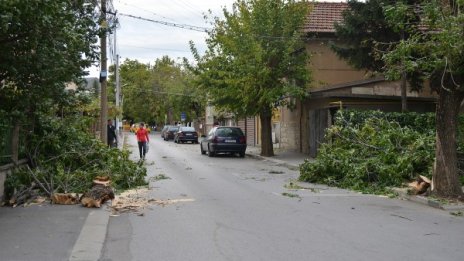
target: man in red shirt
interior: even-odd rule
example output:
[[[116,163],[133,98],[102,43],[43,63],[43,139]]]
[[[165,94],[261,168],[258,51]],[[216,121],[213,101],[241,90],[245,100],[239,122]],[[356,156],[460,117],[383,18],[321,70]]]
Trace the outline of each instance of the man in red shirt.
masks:
[[[149,141],[149,137],[147,129],[143,126],[145,126],[143,122],[142,124],[141,122],[140,127],[135,133],[137,137],[138,144],[140,156],[140,159],[144,159],[147,151],[147,144]]]

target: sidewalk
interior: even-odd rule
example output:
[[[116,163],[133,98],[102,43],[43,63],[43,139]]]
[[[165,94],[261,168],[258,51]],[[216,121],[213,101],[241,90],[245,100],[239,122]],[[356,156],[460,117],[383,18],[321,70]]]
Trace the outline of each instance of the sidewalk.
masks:
[[[246,155],[254,158],[268,161],[276,163],[281,166],[284,166],[292,170],[299,170],[299,165],[305,162],[305,160],[313,161],[315,160],[308,155],[296,152],[282,151],[278,149],[274,149],[275,157],[264,157],[260,155],[261,149],[260,147],[249,146],[247,148]],[[398,194],[399,199],[411,201],[419,204],[426,205],[432,207],[441,209],[447,211],[464,211],[464,203],[451,203],[442,201],[428,197],[420,195],[410,195],[407,193],[407,189],[401,188],[397,188],[393,190]]]
[[[41,204],[26,207],[20,206],[16,208],[6,207],[0,207],[0,243],[0,260],[10,261],[98,261],[102,251],[106,236],[110,213],[105,205],[100,208],[85,208],[78,205],[52,205],[48,201]],[[129,133],[121,132],[118,136],[118,148],[122,150],[126,137]]]
[[[276,163],[281,166],[284,166],[292,170],[299,170],[299,165],[303,163],[307,160],[311,161],[314,160],[307,155],[302,153],[289,151],[284,151],[274,147],[274,152],[275,156],[271,157],[265,157],[260,155],[261,151],[261,147],[252,146],[248,146],[246,150],[246,155],[253,158],[270,161]]]

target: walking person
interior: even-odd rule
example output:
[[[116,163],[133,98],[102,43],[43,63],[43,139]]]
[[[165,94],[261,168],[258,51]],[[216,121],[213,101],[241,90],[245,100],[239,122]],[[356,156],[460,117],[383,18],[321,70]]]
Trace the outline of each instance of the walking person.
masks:
[[[140,159],[145,159],[145,155],[147,151],[147,144],[149,141],[149,137],[147,129],[145,127],[144,123],[142,123],[141,122],[140,127],[135,133],[137,137],[138,145],[139,149]]]
[[[115,130],[115,126],[112,124],[112,120],[108,120],[107,127],[107,142],[109,147],[117,147],[117,138]]]

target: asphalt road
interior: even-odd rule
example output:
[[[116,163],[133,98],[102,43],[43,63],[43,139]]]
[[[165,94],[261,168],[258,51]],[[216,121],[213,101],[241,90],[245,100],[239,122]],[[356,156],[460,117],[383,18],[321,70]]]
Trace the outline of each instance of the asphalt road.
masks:
[[[306,189],[288,189],[288,185],[295,184],[299,173],[271,163],[247,157],[243,158],[226,156],[210,158],[200,154],[199,144],[178,144],[163,141],[156,133],[151,140],[146,162],[150,178],[162,174],[170,178],[161,180],[151,179],[149,197],[157,199],[182,199],[186,201],[164,206],[154,205],[146,209],[143,216],[128,214],[110,218],[107,237],[101,261],[134,260],[202,260],[328,260],[332,261],[393,260],[464,260],[464,218],[453,216],[448,212],[406,201],[356,193],[312,184],[302,184]],[[132,156],[138,158],[135,136],[130,135],[127,140],[134,152]]]

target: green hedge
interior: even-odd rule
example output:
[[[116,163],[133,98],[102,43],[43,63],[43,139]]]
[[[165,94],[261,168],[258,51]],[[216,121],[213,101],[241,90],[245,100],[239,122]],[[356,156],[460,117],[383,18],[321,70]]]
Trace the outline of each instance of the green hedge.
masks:
[[[300,166],[300,180],[351,189],[368,193],[388,193],[389,188],[401,186],[403,182],[413,179],[418,175],[431,176],[434,157],[435,136],[434,125],[434,116],[430,114],[404,113],[385,113],[378,111],[358,111],[342,110],[337,113],[334,125],[327,130],[326,137],[327,142],[321,145],[317,157],[314,162],[307,161]]]

